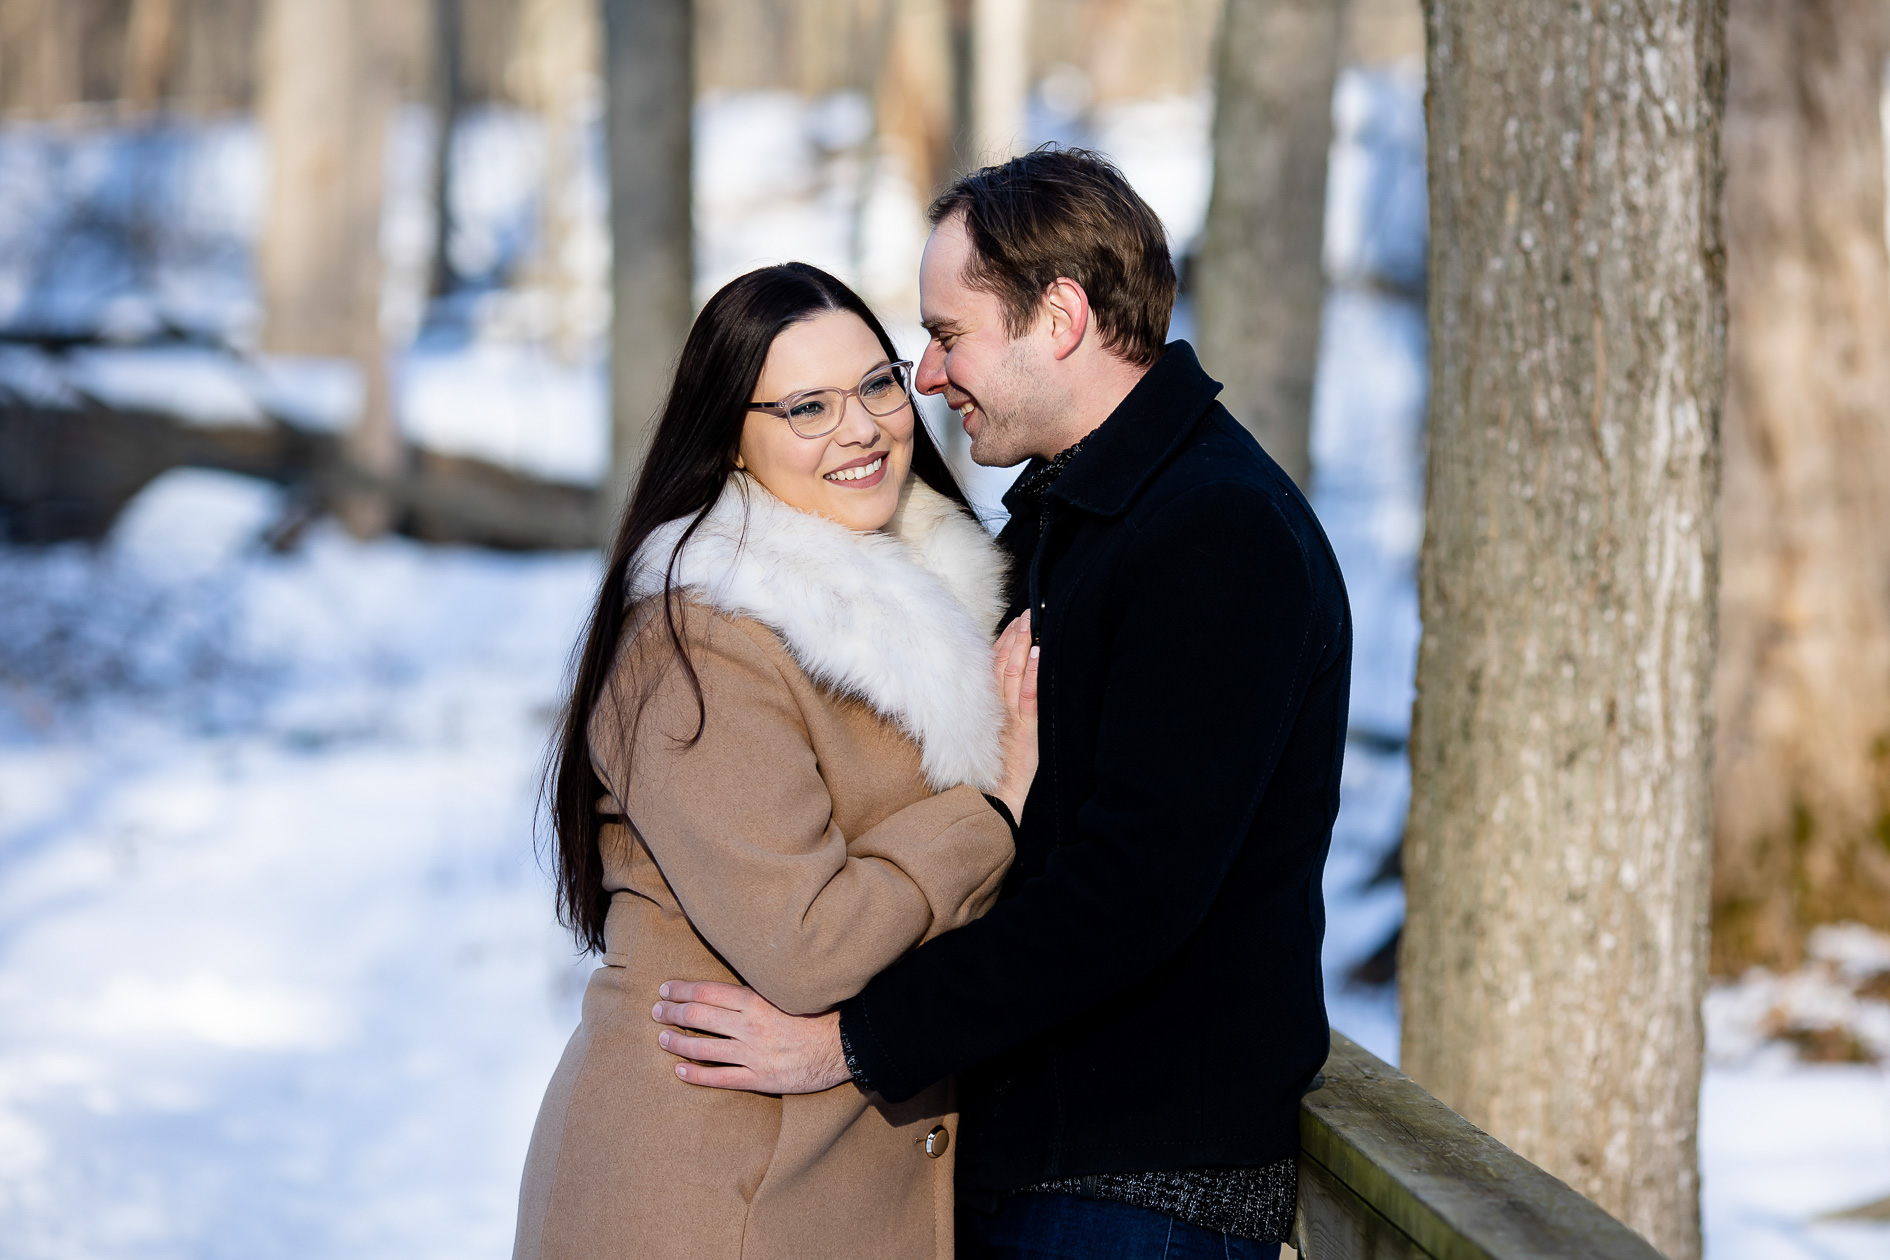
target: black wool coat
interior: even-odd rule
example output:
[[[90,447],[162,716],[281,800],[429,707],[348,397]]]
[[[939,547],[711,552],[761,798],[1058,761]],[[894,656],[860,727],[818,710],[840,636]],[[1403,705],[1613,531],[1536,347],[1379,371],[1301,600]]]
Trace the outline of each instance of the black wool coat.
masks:
[[[1325,921],[1320,879],[1339,802],[1352,638],[1346,595],[1333,553],[1304,496],[1222,405],[1190,346],[1176,341],[1083,445],[1038,506],[1014,492],[1002,541],[1014,561],[1014,614],[1028,599],[1040,637],[1040,769],[1019,822],[1018,855],[997,905],[982,919],[930,941],[885,970],[840,1010],[861,1077],[894,1103],[951,1073],[961,1073],[958,1185],[976,1195],[1096,1172],[1170,1170],[1270,1162],[1298,1151],[1297,1103],[1326,1058],[1328,1037],[1319,956]]]

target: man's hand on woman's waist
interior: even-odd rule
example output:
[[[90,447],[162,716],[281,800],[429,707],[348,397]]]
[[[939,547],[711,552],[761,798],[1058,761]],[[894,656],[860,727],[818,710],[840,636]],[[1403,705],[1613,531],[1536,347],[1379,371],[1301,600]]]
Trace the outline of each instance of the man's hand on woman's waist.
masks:
[[[653,1020],[669,1027],[657,1035],[660,1046],[681,1060],[674,1069],[681,1080],[704,1087],[776,1094],[804,1094],[824,1091],[852,1079],[840,1040],[838,1012],[801,1016],[784,1013],[749,988],[713,982],[668,981],[658,989],[662,999],[653,1007]]]

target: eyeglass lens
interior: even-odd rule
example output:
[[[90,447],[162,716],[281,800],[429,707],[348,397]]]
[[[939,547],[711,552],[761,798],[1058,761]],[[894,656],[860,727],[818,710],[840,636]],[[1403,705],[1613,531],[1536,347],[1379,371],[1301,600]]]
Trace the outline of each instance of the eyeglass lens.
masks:
[[[909,391],[905,368],[899,364],[889,364],[868,374],[858,386],[858,395],[869,412],[877,416],[889,415],[905,404]]]
[[[823,436],[838,426],[844,410],[845,393],[838,390],[820,389],[806,392],[795,399],[788,409],[787,418],[797,434],[806,437]],[[877,417],[891,415],[908,402],[909,384],[907,371],[901,364],[889,364],[873,370],[864,377],[855,391],[868,412]]]

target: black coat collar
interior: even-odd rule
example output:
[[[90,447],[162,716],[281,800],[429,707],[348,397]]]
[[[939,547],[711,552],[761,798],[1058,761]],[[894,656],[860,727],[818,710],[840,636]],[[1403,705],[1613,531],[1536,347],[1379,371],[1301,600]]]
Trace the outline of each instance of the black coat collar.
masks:
[[[1206,374],[1187,341],[1169,342],[1161,356],[1111,414],[1083,443],[1080,450],[1044,495],[1098,516],[1113,517],[1125,511],[1148,480],[1164,465],[1223,387]],[[1024,505],[1015,490],[1004,495],[1004,504],[1015,516]],[[1020,483],[1047,461],[1033,459],[1019,478]]]

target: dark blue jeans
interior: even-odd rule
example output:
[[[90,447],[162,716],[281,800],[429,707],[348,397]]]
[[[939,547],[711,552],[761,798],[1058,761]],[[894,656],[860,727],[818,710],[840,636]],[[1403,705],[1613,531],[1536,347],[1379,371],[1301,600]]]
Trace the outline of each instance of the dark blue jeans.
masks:
[[[958,1256],[963,1260],[1278,1260],[1280,1245],[1236,1238],[1188,1224],[1158,1212],[1111,1201],[1090,1200],[1070,1195],[1022,1193],[1010,1196],[995,1214],[987,1215],[968,1209],[958,1213]]]

